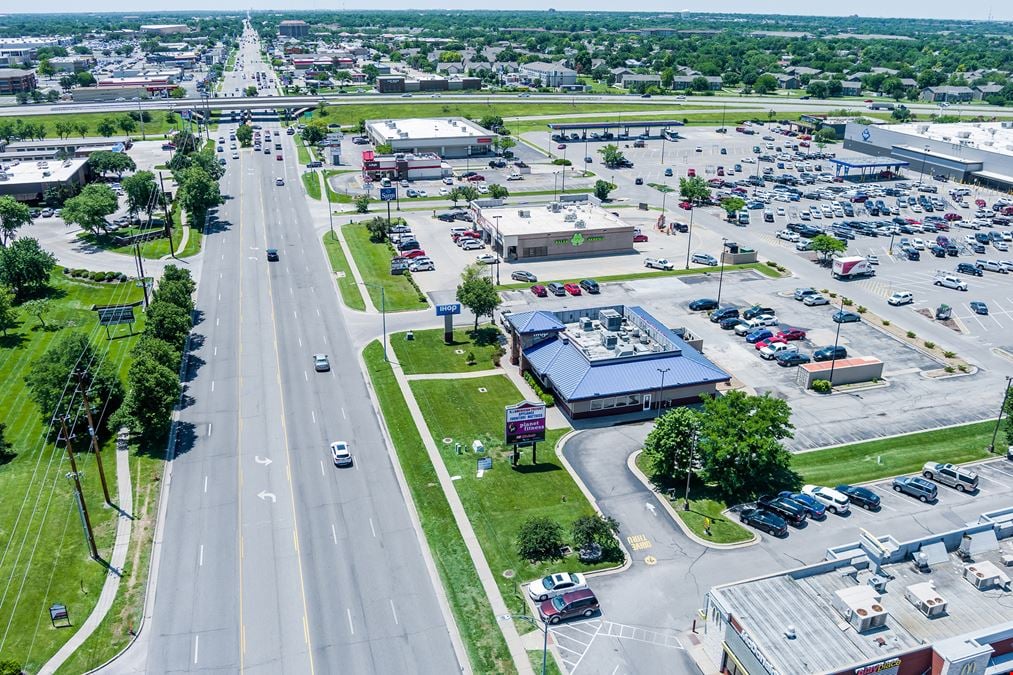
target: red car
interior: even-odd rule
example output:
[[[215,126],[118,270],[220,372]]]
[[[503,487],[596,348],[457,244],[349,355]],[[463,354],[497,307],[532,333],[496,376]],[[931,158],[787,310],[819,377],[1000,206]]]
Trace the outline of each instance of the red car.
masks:
[[[425,251],[421,249],[417,249],[402,253],[403,257],[411,259],[413,258],[422,257],[426,255]]]
[[[975,201],[975,205],[979,208],[984,208],[986,207],[986,203],[984,200],[980,199],[976,199]]]
[[[786,343],[786,340],[780,337],[779,334],[766,339],[758,341],[754,345],[757,351],[769,345],[776,343]]]
[[[452,239],[456,244],[462,239],[468,239],[472,238],[477,239],[481,238],[481,234],[478,232],[472,230],[468,230],[463,232],[457,233],[452,234]]]
[[[866,99],[865,98],[864,103],[871,103],[873,102],[872,99]]]
[[[161,148],[163,150],[173,150],[176,148],[175,144],[174,144],[170,142],[162,145]]]
[[[806,333],[804,330],[795,328],[789,328],[789,329],[779,332],[775,337],[783,339],[785,341],[791,341],[806,339]]]
[[[683,201],[679,203],[680,208],[681,208],[685,210],[691,210],[693,207],[691,203],[687,201]]]
[[[556,148],[561,150],[566,148],[566,145],[564,144],[558,144]]]
[[[687,176],[690,177],[694,177],[696,176],[696,172],[694,168],[689,168],[687,171]]]
[[[279,155],[276,155],[276,160],[281,161],[283,160],[283,156],[281,154],[277,154]]]
[[[565,283],[564,286],[564,290],[569,294],[575,296],[579,296],[583,294],[579,285],[574,283]]]
[[[944,219],[947,221],[960,221],[963,219],[961,215],[953,212],[949,212],[944,215]]]
[[[643,243],[648,241],[648,235],[641,233],[637,233],[633,238],[633,243]]]
[[[533,285],[530,289],[531,292],[538,297],[547,297],[547,289],[542,285]]]
[[[466,181],[472,182],[476,182],[485,181],[485,177],[479,174],[474,174],[476,175],[469,176]]]

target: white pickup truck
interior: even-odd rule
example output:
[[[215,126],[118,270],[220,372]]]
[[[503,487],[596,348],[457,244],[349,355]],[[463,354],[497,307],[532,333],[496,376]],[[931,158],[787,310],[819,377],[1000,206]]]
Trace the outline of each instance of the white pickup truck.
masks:
[[[673,264],[665,258],[652,258],[650,257],[645,259],[645,266],[652,269],[671,270],[675,267]]]

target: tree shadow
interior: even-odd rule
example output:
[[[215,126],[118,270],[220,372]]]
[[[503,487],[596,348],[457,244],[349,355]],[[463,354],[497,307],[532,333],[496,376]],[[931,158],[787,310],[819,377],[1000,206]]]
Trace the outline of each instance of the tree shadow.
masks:
[[[469,330],[467,334],[474,344],[480,347],[496,345],[500,343],[501,332],[494,326],[483,326],[476,330]]]
[[[7,333],[9,334],[0,336],[0,348],[7,349],[13,349],[21,347],[26,340],[25,336],[20,333]]]
[[[192,325],[195,327],[201,324],[205,317],[205,312],[200,309],[194,309],[192,315]],[[191,334],[191,345],[194,338]]]
[[[183,383],[188,383],[192,381],[201,367],[206,364],[206,361],[200,357],[191,353],[189,356],[186,370],[184,372],[182,380]]]
[[[62,327],[52,322],[47,324],[36,324],[28,329],[32,332],[40,332],[49,333],[58,332]]]
[[[209,235],[214,234],[222,233],[230,230],[232,225],[230,221],[226,220],[220,220],[216,218],[210,218],[207,224],[205,234]]]

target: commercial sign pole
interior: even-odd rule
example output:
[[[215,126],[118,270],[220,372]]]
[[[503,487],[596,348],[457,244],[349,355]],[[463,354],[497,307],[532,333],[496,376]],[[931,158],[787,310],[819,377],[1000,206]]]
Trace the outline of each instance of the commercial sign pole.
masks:
[[[448,303],[446,304],[440,304],[436,305],[436,316],[444,316],[444,340],[447,345],[453,343],[453,316],[461,314],[461,303]]]
[[[390,230],[391,224],[391,218],[390,205],[391,201],[395,201],[397,198],[397,187],[380,187],[380,200],[386,202],[387,208],[387,229]]]
[[[523,401],[520,403],[505,407],[505,444],[513,446],[512,466],[516,466],[519,461],[519,445],[531,443],[532,448],[532,463],[537,464],[537,442],[545,440],[545,421],[546,407],[544,403]]]

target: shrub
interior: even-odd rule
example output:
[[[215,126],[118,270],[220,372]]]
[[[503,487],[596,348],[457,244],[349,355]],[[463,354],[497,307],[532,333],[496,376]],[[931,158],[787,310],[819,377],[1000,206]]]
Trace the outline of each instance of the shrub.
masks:
[[[552,161],[552,165],[565,166],[571,166],[572,162],[567,159],[557,158]]]
[[[943,354],[945,358],[954,358],[956,355],[956,353],[952,351],[944,351],[944,353]]]
[[[944,368],[945,372],[950,373],[951,373],[955,372],[955,368],[949,365]]]
[[[825,295],[829,294],[829,289],[823,288],[825,289],[821,289],[820,292],[821,294]]]
[[[118,278],[120,282],[124,282],[128,281],[128,276],[126,273],[120,272],[118,276]]]
[[[853,300],[849,298],[843,298],[841,303],[845,306],[849,306],[853,305]]]
[[[71,271],[70,268],[64,267],[62,269],[62,273],[65,275],[70,274]]]
[[[935,347],[935,343],[932,341],[927,340],[924,342],[924,346],[929,349],[933,349]]]
[[[117,280],[119,277],[119,273],[113,272],[105,272],[104,279],[105,281],[109,282]]]
[[[884,326],[888,326],[892,323],[888,320],[884,319],[882,321],[882,325]]]
[[[962,372],[967,372],[969,367],[965,364],[959,364],[958,369]]]
[[[916,337],[916,333],[913,331],[907,331],[906,335],[908,338],[912,338],[912,339]]]
[[[96,271],[90,273],[89,278],[93,281],[103,281],[105,277],[105,273],[103,272]]]
[[[859,314],[863,314],[867,312],[867,308],[864,306],[859,305],[856,310]]]
[[[820,379],[812,382],[811,387],[815,392],[820,393],[829,393],[831,390],[831,383],[827,380]]]
[[[835,298],[837,297],[837,293],[835,292],[829,292],[829,297],[831,298]]]
[[[778,268],[778,264],[774,261],[766,261],[766,265],[773,268]]]
[[[524,374],[524,379],[532,388],[539,399],[549,407],[554,407],[554,399],[552,395],[544,391],[530,372],[526,371]]]
[[[518,534],[517,542],[519,555],[524,559],[538,561],[558,558],[563,544],[563,529],[561,525],[552,519],[544,517],[533,517],[523,523]]]

